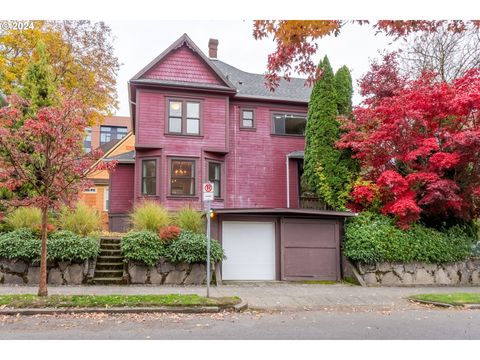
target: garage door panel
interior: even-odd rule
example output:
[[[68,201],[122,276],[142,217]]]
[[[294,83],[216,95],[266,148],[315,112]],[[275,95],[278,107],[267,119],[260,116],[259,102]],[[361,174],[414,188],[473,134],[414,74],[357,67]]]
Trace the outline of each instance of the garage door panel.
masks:
[[[287,278],[309,278],[325,280],[337,280],[336,261],[337,261],[336,248],[301,248],[291,247],[289,248],[285,248],[285,253],[284,276]]]
[[[222,262],[222,278],[225,280],[275,280],[275,226],[273,222],[225,221],[222,224],[222,245],[228,258]]]
[[[285,242],[284,243],[285,246],[307,247],[326,247],[330,246],[332,247],[336,246],[336,223],[334,222],[296,221],[298,222],[291,222],[285,223],[283,230]]]
[[[282,250],[282,279],[289,280],[311,279],[326,280],[338,280],[340,277],[339,256],[340,252],[339,245],[338,222],[334,221],[319,219],[305,219],[287,218],[282,220],[282,234],[281,238]]]

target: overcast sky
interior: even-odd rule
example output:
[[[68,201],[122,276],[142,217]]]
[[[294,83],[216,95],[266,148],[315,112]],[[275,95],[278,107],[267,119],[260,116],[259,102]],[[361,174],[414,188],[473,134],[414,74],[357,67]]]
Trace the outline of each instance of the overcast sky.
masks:
[[[114,44],[116,54],[122,64],[118,78],[118,92],[119,108],[117,115],[129,116],[127,85],[128,80],[163,51],[183,34],[187,33],[190,37],[204,53],[208,55],[208,39],[213,38],[219,39],[218,58],[223,61],[244,71],[263,74],[266,70],[267,55],[275,49],[273,39],[255,40],[252,35],[253,25],[252,20],[244,21],[170,21],[166,20],[152,21],[143,20],[141,21],[106,21],[111,27],[113,33],[116,37]],[[393,40],[383,35],[376,35],[371,26],[348,25],[343,28],[339,36],[326,38],[319,41],[319,50],[314,59],[317,62],[327,53],[334,71],[345,64],[350,68],[355,86],[357,80],[369,69],[370,58],[378,58],[378,51],[395,47],[395,44],[388,46]],[[354,102],[358,103],[360,98],[355,90]]]

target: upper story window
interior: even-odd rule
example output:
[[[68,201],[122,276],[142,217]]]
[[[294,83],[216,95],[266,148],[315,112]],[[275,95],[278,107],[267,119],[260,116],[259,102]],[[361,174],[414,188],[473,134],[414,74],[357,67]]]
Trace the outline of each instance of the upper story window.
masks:
[[[177,196],[195,196],[195,160],[189,160],[171,159],[170,188],[170,195]]]
[[[214,197],[219,198],[221,195],[221,163],[215,162],[208,162],[208,181],[214,184]]]
[[[200,135],[200,102],[196,101],[182,100],[168,100],[168,133],[187,135]]]
[[[85,130],[86,133],[83,144],[85,152],[89,153],[92,149],[92,129],[91,127],[87,127]]]
[[[149,160],[142,160],[142,195],[156,195],[156,166],[157,164],[155,159],[151,159]]]
[[[303,136],[305,133],[307,119],[306,115],[286,113],[274,113],[273,116],[273,133],[281,135],[296,135]]]
[[[255,125],[254,120],[255,122],[254,115],[255,115],[254,110],[248,109],[242,109],[241,111],[240,128],[245,129],[254,129]]]
[[[128,128],[126,127],[112,126],[101,126],[100,131],[100,144],[103,144],[115,139],[121,139],[126,136],[128,132]]]

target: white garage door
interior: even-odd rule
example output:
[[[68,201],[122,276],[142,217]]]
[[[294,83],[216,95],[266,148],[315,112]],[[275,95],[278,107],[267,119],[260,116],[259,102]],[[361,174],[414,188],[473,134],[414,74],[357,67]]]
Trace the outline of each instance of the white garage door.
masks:
[[[227,258],[222,265],[222,278],[225,280],[275,280],[275,227],[273,222],[254,222],[224,221],[222,224],[222,244],[226,254]]]

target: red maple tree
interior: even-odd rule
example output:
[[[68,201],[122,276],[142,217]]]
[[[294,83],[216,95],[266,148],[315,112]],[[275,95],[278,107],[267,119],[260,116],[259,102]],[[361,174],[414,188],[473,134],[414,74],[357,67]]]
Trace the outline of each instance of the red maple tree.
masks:
[[[14,198],[10,201],[15,205],[34,205],[40,208],[42,212],[42,220],[41,233],[42,238],[39,285],[38,296],[44,296],[48,294],[47,285],[47,246],[48,214],[49,210],[57,208],[62,204],[69,204],[77,199],[79,192],[92,185],[87,179],[87,170],[102,156],[102,152],[97,149],[85,155],[83,144],[89,109],[76,100],[63,100],[60,105],[40,108],[35,116],[24,119],[24,111],[29,103],[17,96],[13,96],[8,99],[9,105],[0,109],[0,185],[12,191],[16,190],[25,185],[31,189],[32,196],[25,198]],[[113,168],[115,164],[106,164],[102,162],[97,166],[107,169]]]
[[[452,32],[464,32],[470,24],[480,27],[480,21],[452,20],[448,21],[444,20],[429,21],[425,20],[381,20],[372,24],[364,20],[349,21],[335,20],[255,20],[253,34],[255,39],[261,39],[272,36],[276,44],[276,48],[274,52],[268,55],[267,73],[265,77],[266,84],[272,91],[278,86],[281,72],[287,80],[294,72],[308,77],[308,81],[311,85],[321,74],[311,57],[318,51],[318,45],[315,41],[327,36],[339,35],[343,26],[352,22],[364,25],[372,25],[376,32],[382,33],[395,38],[401,38],[415,32],[433,32],[445,25]]]
[[[358,211],[369,207],[376,201],[381,204],[380,209],[384,214],[394,215],[398,220],[398,226],[405,228],[411,223],[420,219],[433,226],[470,221],[480,215],[480,69],[473,69],[451,83],[437,82],[433,73],[425,73],[419,78],[414,80],[398,79],[394,88],[385,78],[396,78],[391,74],[398,74],[396,63],[391,57],[387,57],[383,64],[376,64],[361,82],[363,95],[367,96],[366,100],[354,110],[354,120],[346,120],[343,126],[345,133],[337,144],[341,148],[350,148],[361,164],[363,179],[352,191],[352,209]]]

